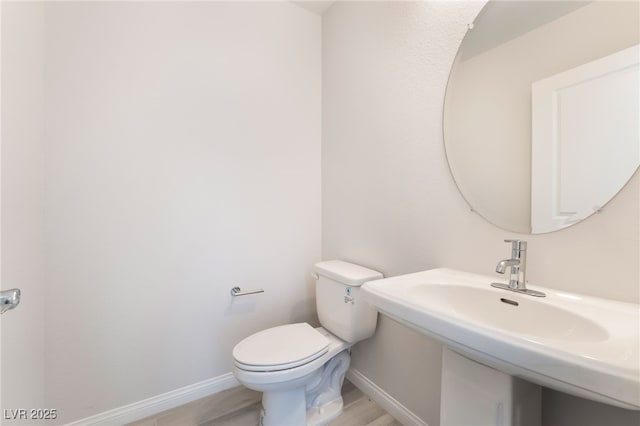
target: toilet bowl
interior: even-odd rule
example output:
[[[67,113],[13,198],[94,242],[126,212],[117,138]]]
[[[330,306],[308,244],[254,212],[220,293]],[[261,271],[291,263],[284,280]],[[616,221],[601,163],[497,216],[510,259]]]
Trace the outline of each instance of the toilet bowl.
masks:
[[[316,264],[314,270],[317,278],[316,299],[319,318],[323,327],[315,328],[306,323],[288,324],[267,329],[256,333],[239,342],[233,349],[233,373],[239,382],[251,389],[263,392],[261,422],[263,426],[313,426],[326,424],[342,412],[343,406],[341,387],[350,362],[350,349],[352,345],[373,335],[377,321],[377,312],[359,297],[359,287],[366,281],[382,278],[382,274],[360,266],[340,261],[329,261]]]
[[[242,341],[241,347],[234,348],[234,376],[246,387],[263,393],[263,402],[262,425],[321,425],[331,420],[342,412],[341,386],[350,361],[348,350],[352,345],[332,335],[321,327],[316,329],[305,323],[280,326],[262,331]],[[255,363],[257,357],[251,357],[250,353],[260,353],[273,364]],[[280,349],[284,347],[292,351],[290,356]],[[270,338],[271,344],[262,345]]]

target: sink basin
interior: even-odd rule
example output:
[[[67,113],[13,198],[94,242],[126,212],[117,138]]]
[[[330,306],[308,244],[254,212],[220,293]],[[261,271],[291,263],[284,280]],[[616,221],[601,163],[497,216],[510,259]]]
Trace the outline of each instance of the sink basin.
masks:
[[[585,317],[531,297],[516,296],[515,293],[501,294],[490,287],[474,287],[458,285],[446,285],[433,284],[413,287],[407,290],[407,294],[414,300],[428,299],[430,303],[437,304],[442,309],[448,309],[452,314],[473,322],[478,322],[494,328],[501,329],[530,338],[558,339],[580,341],[605,341],[608,337],[607,331],[596,323]]]
[[[491,282],[499,281],[494,278],[447,269],[435,269],[427,271],[368,282],[362,287],[365,299],[383,313],[421,332],[437,339],[453,349],[477,361],[512,375],[552,388],[582,397],[629,409],[640,410],[640,305],[626,303],[562,292],[547,288],[531,287],[546,293],[547,297],[537,298],[491,287]]]

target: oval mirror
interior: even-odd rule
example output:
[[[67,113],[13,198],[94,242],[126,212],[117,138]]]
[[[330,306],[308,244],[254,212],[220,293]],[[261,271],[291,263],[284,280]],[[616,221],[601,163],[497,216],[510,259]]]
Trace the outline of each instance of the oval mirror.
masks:
[[[447,87],[444,112],[444,136],[447,159],[457,186],[474,211],[501,228],[518,233],[544,233],[564,228],[580,221],[602,208],[630,179],[640,164],[639,84],[640,80],[640,3],[623,1],[491,1],[486,4],[465,36],[454,62]]]

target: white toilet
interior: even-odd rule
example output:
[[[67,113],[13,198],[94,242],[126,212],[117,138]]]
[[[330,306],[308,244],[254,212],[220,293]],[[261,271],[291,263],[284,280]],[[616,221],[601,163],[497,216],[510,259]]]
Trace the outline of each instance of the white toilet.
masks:
[[[239,342],[233,349],[234,366],[233,372],[238,381],[248,388],[263,392],[261,421],[260,426],[297,426],[326,424],[342,412],[343,404],[341,387],[350,362],[349,350],[352,345],[373,335],[376,327],[378,313],[359,296],[360,286],[367,281],[383,278],[381,273],[351,263],[335,260],[317,263],[314,267],[316,279],[316,305],[321,327],[315,329],[306,323],[292,324],[270,328],[256,333]]]

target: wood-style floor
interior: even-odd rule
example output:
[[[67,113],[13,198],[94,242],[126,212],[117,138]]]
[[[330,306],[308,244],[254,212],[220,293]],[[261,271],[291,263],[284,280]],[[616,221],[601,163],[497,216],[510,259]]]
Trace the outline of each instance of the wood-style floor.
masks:
[[[261,393],[253,391],[243,387],[237,387],[190,403],[142,420],[130,424],[127,426],[257,426],[259,422],[261,403]],[[377,404],[364,395],[361,391],[345,379],[342,392],[344,403],[344,412],[328,425],[333,426],[403,426],[387,413]]]

